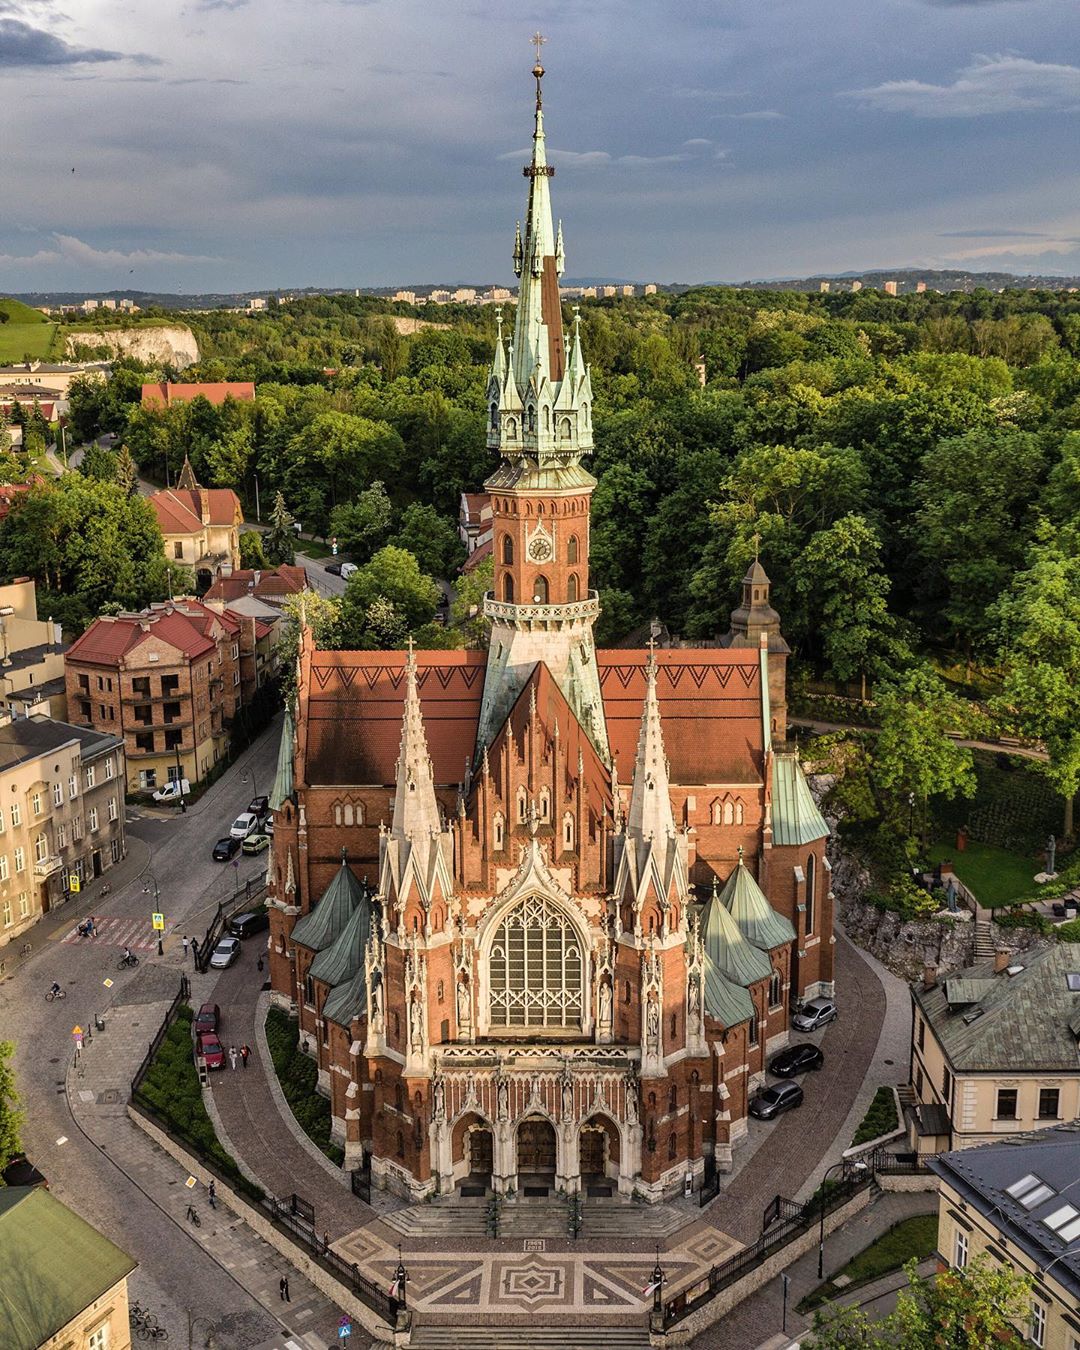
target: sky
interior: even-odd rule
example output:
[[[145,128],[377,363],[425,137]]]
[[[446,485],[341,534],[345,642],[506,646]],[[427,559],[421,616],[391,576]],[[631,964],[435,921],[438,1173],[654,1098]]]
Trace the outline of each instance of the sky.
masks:
[[[137,289],[178,291],[512,282],[512,233],[526,201],[522,165],[531,137],[533,30],[545,33],[545,115],[554,209],[564,222],[568,275],[664,282],[730,281],[916,265],[1080,275],[1080,5],[1065,0],[0,0],[0,291]]]

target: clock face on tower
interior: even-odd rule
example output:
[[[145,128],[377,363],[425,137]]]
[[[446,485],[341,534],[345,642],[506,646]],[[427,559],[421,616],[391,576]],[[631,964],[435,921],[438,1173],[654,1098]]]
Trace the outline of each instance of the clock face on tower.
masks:
[[[529,544],[528,553],[532,562],[540,564],[549,561],[553,552],[550,540],[542,534],[536,534]]]

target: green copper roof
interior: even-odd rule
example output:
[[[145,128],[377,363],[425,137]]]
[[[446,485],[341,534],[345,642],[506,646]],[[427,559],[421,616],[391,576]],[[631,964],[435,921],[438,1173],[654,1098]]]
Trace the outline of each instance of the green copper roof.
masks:
[[[746,987],[759,980],[771,978],[772,968],[770,960],[746,940],[728,909],[715,893],[704,906],[701,916],[701,932],[706,954],[720,974],[734,983]]]
[[[51,1341],[76,1317],[134,1270],[136,1262],[42,1187],[0,1187],[0,1267],[3,1293],[0,1297],[0,1344],[7,1350],[32,1350]]]
[[[292,796],[293,788],[293,767],[294,725],[291,709],[286,706],[279,748],[275,780],[269,801],[271,808],[277,811],[286,799]]]
[[[730,982],[716,968],[706,954],[705,965],[705,1006],[707,1013],[721,1023],[726,1028],[751,1019],[754,1014],[753,1003],[746,989]]]
[[[330,946],[320,951],[312,963],[308,972],[312,977],[335,987],[345,981],[351,980],[363,962],[363,954],[370,935],[370,901],[365,888],[354,910],[338,937]]]
[[[320,952],[335,942],[350,919],[363,893],[361,885],[343,858],[342,865],[321,898],[308,914],[298,921],[292,933],[292,942]]]
[[[765,951],[785,945],[795,940],[796,934],[790,921],[775,911],[741,859],[725,884],[720,896],[743,936],[755,947]]]
[[[364,1015],[366,1011],[366,976],[362,962],[350,980],[335,987],[326,1000],[323,1007],[323,1017],[348,1029],[354,1018]]]
[[[772,800],[773,845],[800,845],[813,842],[829,835],[829,829],[811,794],[797,757],[792,754],[777,754],[774,761]]]

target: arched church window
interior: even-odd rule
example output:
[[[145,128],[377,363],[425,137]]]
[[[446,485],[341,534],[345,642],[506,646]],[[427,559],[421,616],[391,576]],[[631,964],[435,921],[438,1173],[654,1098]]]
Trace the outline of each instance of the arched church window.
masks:
[[[744,822],[744,806],[742,800],[737,798],[735,805],[735,823],[741,826]]]
[[[492,402],[490,407],[491,429],[498,429],[498,406],[497,402]]]
[[[589,423],[589,406],[587,402],[584,402],[581,407],[583,420],[587,426]]]
[[[539,816],[540,821],[547,823],[550,819],[550,794],[548,788],[545,786],[540,789],[538,802]]]
[[[334,820],[334,824],[339,827],[342,823],[342,808],[340,803],[336,803],[333,808]]]
[[[505,533],[502,537],[502,561],[504,565],[512,565],[514,561],[514,545],[512,535]]]
[[[569,540],[567,546],[567,562],[575,565],[578,561],[578,540],[576,535],[572,535]]]
[[[512,574],[505,574],[503,581],[503,598],[505,602],[514,603],[514,582]]]
[[[568,811],[564,814],[563,821],[563,846],[564,850],[569,851],[573,849],[574,845],[575,832],[574,819],[572,813]]]
[[[346,803],[343,809],[343,822],[345,826],[352,826],[354,822],[354,810],[351,803]]]
[[[543,419],[543,429],[545,433],[550,432],[550,408],[546,405],[542,408]]]
[[[808,935],[813,933],[815,921],[816,881],[816,856],[812,854],[807,857],[805,894],[806,898],[806,931]]]
[[[678,1093],[676,1084],[672,1084],[669,1091],[669,1097],[668,1106],[669,1112],[674,1112],[677,1108]]]
[[[528,805],[526,787],[522,786],[518,789],[516,798],[517,808],[517,818],[519,823],[523,824],[527,822],[528,818]]]
[[[441,1005],[444,1001],[445,989],[444,982],[441,978],[437,983],[437,1002]]]
[[[507,419],[506,426],[507,436],[512,439],[517,438],[517,428],[516,419],[511,417]]]
[[[497,851],[502,849],[504,845],[504,818],[501,812],[496,812],[493,821],[493,848]]]
[[[567,601],[572,604],[579,599],[578,580],[576,574],[571,574],[568,580],[567,587]]]
[[[769,991],[769,1006],[772,1008],[780,1007],[782,1000],[782,979],[779,971],[774,970],[770,978]]]
[[[565,416],[561,419],[560,426],[560,433],[561,439],[568,440],[572,438],[572,424],[570,418]]]
[[[490,1025],[503,1028],[540,1026],[579,1027],[583,1008],[583,961],[576,931],[568,916],[546,896],[529,896],[506,916],[495,931],[489,958]]]
[[[549,591],[547,579],[542,575],[535,578],[533,586],[533,603],[538,604],[544,604],[548,603]]]
[[[713,825],[718,825],[722,824],[722,817],[723,807],[721,801],[717,801],[712,804],[711,816]]]
[[[731,800],[729,799],[723,803],[723,824],[730,825],[734,823],[734,806]]]
[[[675,1133],[672,1133],[669,1138],[669,1143],[668,1152],[669,1160],[674,1160],[677,1155],[677,1137]]]
[[[536,427],[536,418],[535,407],[530,404],[526,411],[528,430],[535,433]]]

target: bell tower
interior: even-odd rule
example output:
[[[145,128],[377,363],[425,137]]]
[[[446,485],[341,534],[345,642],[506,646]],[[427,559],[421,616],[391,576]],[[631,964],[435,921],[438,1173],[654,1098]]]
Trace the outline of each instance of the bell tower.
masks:
[[[537,34],[536,87],[532,157],[523,170],[529,187],[524,233],[518,223],[513,256],[519,287],[513,335],[507,345],[499,315],[496,349],[487,387],[488,446],[500,456],[499,466],[484,484],[492,503],[494,589],[484,601],[492,630],[477,749],[482,750],[497,732],[537,662],[544,660],[603,760],[610,759],[591,629],[600,611],[597,593],[589,588],[589,509],[595,479],[580,465],[581,456],[592,449],[591,379],[581,351],[580,318],[576,312],[567,353],[558,284],[565,265],[562,226],[553,229],[549,185],[555,169],[546,162],[539,38]]]

